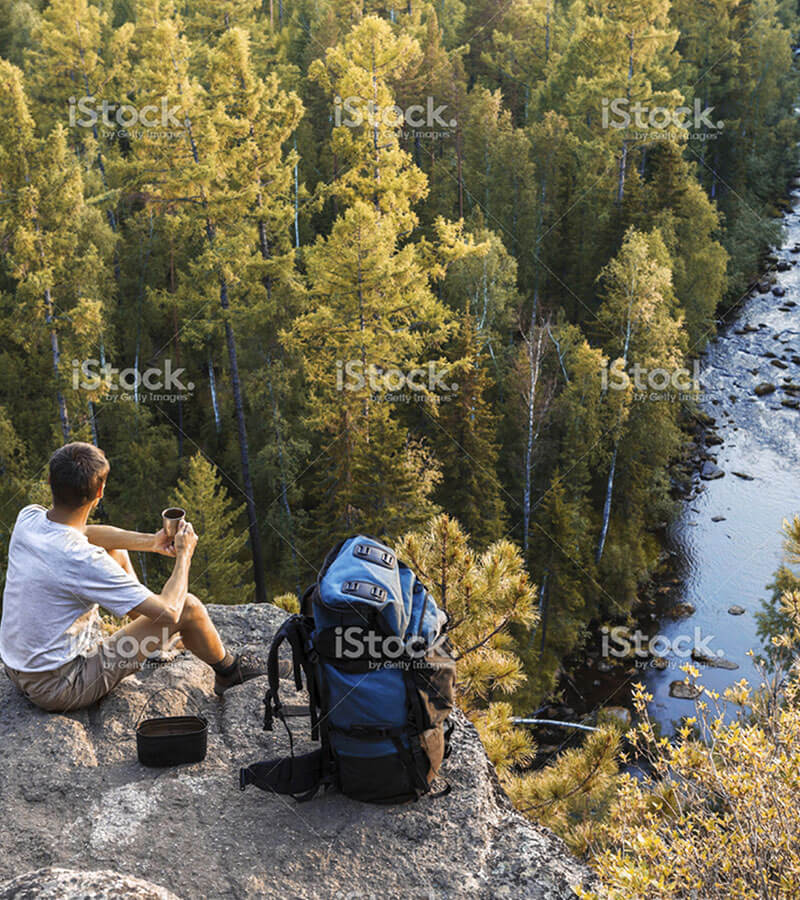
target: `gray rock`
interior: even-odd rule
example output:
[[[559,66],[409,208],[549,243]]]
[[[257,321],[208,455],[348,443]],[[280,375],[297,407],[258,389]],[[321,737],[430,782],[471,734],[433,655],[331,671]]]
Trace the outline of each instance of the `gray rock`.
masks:
[[[670,683],[669,690],[670,696],[677,699],[682,699],[693,700],[698,698],[702,692],[702,689],[683,680],[675,680]]]
[[[712,480],[722,478],[726,473],[714,463],[709,460],[703,463],[700,474],[700,477],[705,480]]]
[[[737,663],[722,656],[711,655],[695,648],[690,655],[695,662],[714,668],[719,668],[729,670],[734,670],[740,668]]]
[[[746,612],[745,608],[739,605],[733,605],[728,609],[728,613],[733,616],[738,616],[742,615]]]
[[[106,870],[82,872],[64,868],[53,867],[36,870],[0,884],[0,900],[97,900],[180,900],[172,892],[144,880]]]
[[[337,894],[395,896],[568,898],[574,885],[591,883],[591,871],[571,856],[560,839],[515,812],[502,789],[475,730],[462,714],[455,715],[454,749],[441,774],[453,789],[448,796],[393,808],[362,804],[331,792],[302,805],[252,788],[238,792],[238,768],[244,764],[290,752],[285,730],[261,730],[265,677],[228,690],[223,700],[213,696],[211,670],[184,652],[174,662],[125,679],[111,695],[92,708],[67,715],[48,714],[35,708],[0,674],[0,818],[3,828],[0,881],[51,865],[86,872],[108,868],[153,883],[141,889],[155,891],[163,884],[182,898],[331,897]],[[172,769],[146,769],[136,759],[135,723],[147,698],[164,686],[175,688],[153,700],[153,714],[181,714],[198,708],[209,723],[209,750],[204,762]],[[287,614],[270,605],[208,607],[228,644],[265,663],[271,636]],[[296,752],[312,748],[305,718],[294,724]],[[0,897],[49,896],[17,889]],[[287,703],[303,701],[285,680]],[[105,896],[87,889],[81,896]]]

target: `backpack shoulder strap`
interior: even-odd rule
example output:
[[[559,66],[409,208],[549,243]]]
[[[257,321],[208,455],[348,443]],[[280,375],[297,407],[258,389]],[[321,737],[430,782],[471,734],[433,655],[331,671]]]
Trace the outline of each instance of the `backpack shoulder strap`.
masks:
[[[273,715],[284,720],[286,711],[280,699],[279,652],[283,642],[288,641],[292,654],[292,667],[296,690],[301,691],[303,687],[302,677],[304,674],[310,697],[309,709],[312,723],[312,737],[315,737],[317,726],[316,700],[314,679],[308,654],[311,626],[308,620],[302,615],[293,615],[284,621],[273,638],[267,661],[267,673],[269,687],[264,699],[264,730],[273,730]]]

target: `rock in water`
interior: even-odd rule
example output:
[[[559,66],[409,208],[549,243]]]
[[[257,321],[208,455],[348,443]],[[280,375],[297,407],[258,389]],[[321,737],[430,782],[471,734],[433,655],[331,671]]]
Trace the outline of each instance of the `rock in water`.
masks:
[[[773,384],[768,382],[763,382],[754,387],[754,393],[758,396],[763,396],[771,393],[775,391],[777,387]]]
[[[261,730],[266,677],[233,688],[221,699],[214,697],[212,670],[185,653],[170,664],[127,678],[99,705],[67,715],[48,714],[35,708],[0,674],[0,819],[3,829],[0,882],[46,866],[67,867],[97,879],[95,870],[109,865],[146,882],[141,897],[170,898],[161,885],[183,898],[213,897],[217,900],[270,897],[314,898],[347,895],[399,898],[412,896],[573,898],[572,886],[592,883],[590,870],[573,858],[559,839],[512,810],[475,730],[462,714],[456,714],[453,751],[441,774],[452,787],[450,795],[393,808],[362,804],[332,792],[302,804],[255,789],[238,792],[238,770],[244,764],[289,754],[288,737],[278,722],[273,733]],[[136,759],[135,723],[147,698],[163,687],[176,688],[152,700],[152,715],[192,713],[196,704],[209,723],[209,753],[202,763],[164,770],[143,768]],[[271,605],[209,606],[226,643],[265,664],[271,638],[286,613]],[[44,876],[38,873],[19,889],[3,885],[2,898],[50,896],[38,890]],[[307,719],[291,719],[297,753],[312,749]],[[138,895],[85,889],[79,896],[97,897]],[[290,681],[284,681],[287,703],[303,702]]]
[[[683,680],[676,680],[670,683],[669,691],[672,698],[693,700],[700,696],[702,689]]]
[[[734,670],[739,668],[738,663],[720,656],[716,656],[713,654],[708,654],[696,648],[692,651],[691,656],[694,661],[707,666],[715,668],[719,668],[729,670]]]
[[[89,898],[123,900],[180,900],[170,891],[141,879],[105,870],[82,872],[64,868],[53,867],[36,870],[0,884],[0,900],[26,900],[34,897],[38,900],[89,900]]]
[[[733,616],[738,616],[742,615],[746,612],[745,608],[739,605],[733,605],[728,609],[728,613]]]
[[[701,478],[705,480],[712,480],[724,477],[725,472],[709,460],[703,464],[700,474]]]
[[[696,611],[695,607],[692,603],[685,601],[681,601],[676,603],[664,612],[669,618],[676,619],[682,618],[693,615]]]

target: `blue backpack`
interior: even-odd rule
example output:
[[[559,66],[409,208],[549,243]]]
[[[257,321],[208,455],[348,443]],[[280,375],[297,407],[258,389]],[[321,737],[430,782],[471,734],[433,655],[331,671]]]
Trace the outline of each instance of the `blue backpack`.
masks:
[[[447,719],[454,705],[455,664],[446,635],[447,617],[417,577],[387,546],[372,538],[358,535],[340,542],[327,556],[316,581],[304,594],[300,614],[287,619],[274,637],[268,659],[269,688],[265,697],[264,729],[272,731],[273,717],[281,720],[289,733],[291,757],[255,763],[240,770],[240,789],[250,784],[304,801],[312,798],[320,786],[335,787],[356,800],[379,803],[398,803],[417,799],[428,791],[449,751],[450,724]],[[283,705],[279,693],[279,648],[286,641],[291,649],[295,687],[301,691],[304,678],[309,697],[309,708]],[[292,734],[285,719],[299,715],[310,715],[312,740],[320,740],[320,748],[303,756],[294,755]]]

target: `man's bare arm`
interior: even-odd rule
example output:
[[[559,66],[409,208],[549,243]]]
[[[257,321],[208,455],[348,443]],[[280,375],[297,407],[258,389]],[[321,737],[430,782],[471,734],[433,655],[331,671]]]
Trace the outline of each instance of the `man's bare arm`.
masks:
[[[191,560],[197,541],[197,536],[191,524],[186,522],[181,524],[181,526],[174,539],[176,555],[173,571],[163,588],[160,594],[151,596],[133,609],[131,613],[144,616],[154,621],[172,625],[177,624],[181,617],[188,592],[188,579]]]
[[[164,534],[163,529],[156,533],[145,533],[130,531],[107,525],[93,524],[85,526],[84,532],[90,543],[108,550],[121,550],[147,552],[155,552],[169,556],[175,556],[175,551],[171,539]]]

